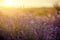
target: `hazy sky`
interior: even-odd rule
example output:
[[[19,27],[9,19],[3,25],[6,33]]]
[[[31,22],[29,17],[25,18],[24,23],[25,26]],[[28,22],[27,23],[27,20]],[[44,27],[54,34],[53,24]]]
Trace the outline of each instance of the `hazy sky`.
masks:
[[[41,7],[43,6],[48,7],[52,6],[56,0],[23,0],[25,6],[30,6]]]
[[[14,6],[21,7],[21,6],[30,7],[44,7],[42,6],[48,7],[52,7],[53,5],[57,0],[13,0],[14,4],[15,2]],[[8,4],[9,2],[5,5],[4,1],[7,1],[5,0],[0,0],[0,6],[7,6],[7,4],[10,5]],[[58,1],[60,2],[59,0]]]

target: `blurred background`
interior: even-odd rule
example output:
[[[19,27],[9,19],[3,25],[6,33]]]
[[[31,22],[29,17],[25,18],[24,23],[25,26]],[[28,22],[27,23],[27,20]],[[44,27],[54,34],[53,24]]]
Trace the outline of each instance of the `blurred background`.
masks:
[[[0,40],[60,40],[60,0],[0,0]]]

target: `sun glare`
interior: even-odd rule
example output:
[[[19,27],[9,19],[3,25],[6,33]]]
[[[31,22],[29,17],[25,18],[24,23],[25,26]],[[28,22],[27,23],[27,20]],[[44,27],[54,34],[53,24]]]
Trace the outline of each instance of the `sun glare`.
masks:
[[[53,7],[53,5],[56,0],[55,1],[49,0],[2,0],[4,1],[0,0],[0,6],[7,7],[25,7],[23,8],[28,7],[26,8],[33,7]]]
[[[5,0],[1,2],[0,5],[0,6],[7,7],[22,7],[23,3],[22,5],[22,1],[16,0]]]
[[[11,0],[8,0],[4,1],[4,4],[7,6],[12,6],[16,3],[15,2]]]

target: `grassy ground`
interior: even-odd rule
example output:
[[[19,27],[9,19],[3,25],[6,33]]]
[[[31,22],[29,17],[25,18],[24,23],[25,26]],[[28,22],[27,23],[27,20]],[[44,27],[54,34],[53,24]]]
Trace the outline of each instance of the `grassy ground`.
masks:
[[[0,13],[0,40],[56,40],[58,36],[56,38],[56,34],[60,32],[57,32],[57,29],[59,28],[57,25],[59,24],[60,25],[58,22],[59,22],[60,20],[59,20],[59,17],[56,20],[55,15],[52,15],[52,12],[53,14],[56,13],[56,10],[55,10],[54,9],[52,10],[52,9],[46,9],[46,8],[44,9],[43,8],[40,8],[40,9],[38,8],[38,9],[25,9],[25,10],[23,10],[23,13],[16,13],[16,14],[14,14],[14,16],[12,16],[11,17],[7,15],[4,15],[2,13]],[[50,14],[48,15],[48,14]],[[45,13],[45,14],[44,13]],[[47,13],[47,14],[46,13]],[[50,15],[50,16],[49,16]],[[56,15],[57,16],[57,15]],[[58,22],[57,21],[58,21]],[[57,23],[58,23],[58,24]]]

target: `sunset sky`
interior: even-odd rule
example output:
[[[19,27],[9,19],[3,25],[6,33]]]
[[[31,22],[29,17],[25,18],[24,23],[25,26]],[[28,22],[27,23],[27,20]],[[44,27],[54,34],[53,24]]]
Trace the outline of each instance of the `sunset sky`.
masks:
[[[27,7],[44,7],[42,6],[47,7],[52,7],[55,2],[58,1],[60,2],[59,0],[0,0],[0,6],[3,7],[24,7],[22,6]]]
[[[53,7],[54,3],[56,2],[60,3],[60,0],[0,0],[0,11],[4,12],[2,13],[6,15],[11,15],[9,16],[14,15],[15,12],[18,12],[18,8],[17,10],[16,7],[19,8],[31,8],[38,7],[36,8],[41,7]],[[19,9],[19,11],[20,11],[20,10]]]

